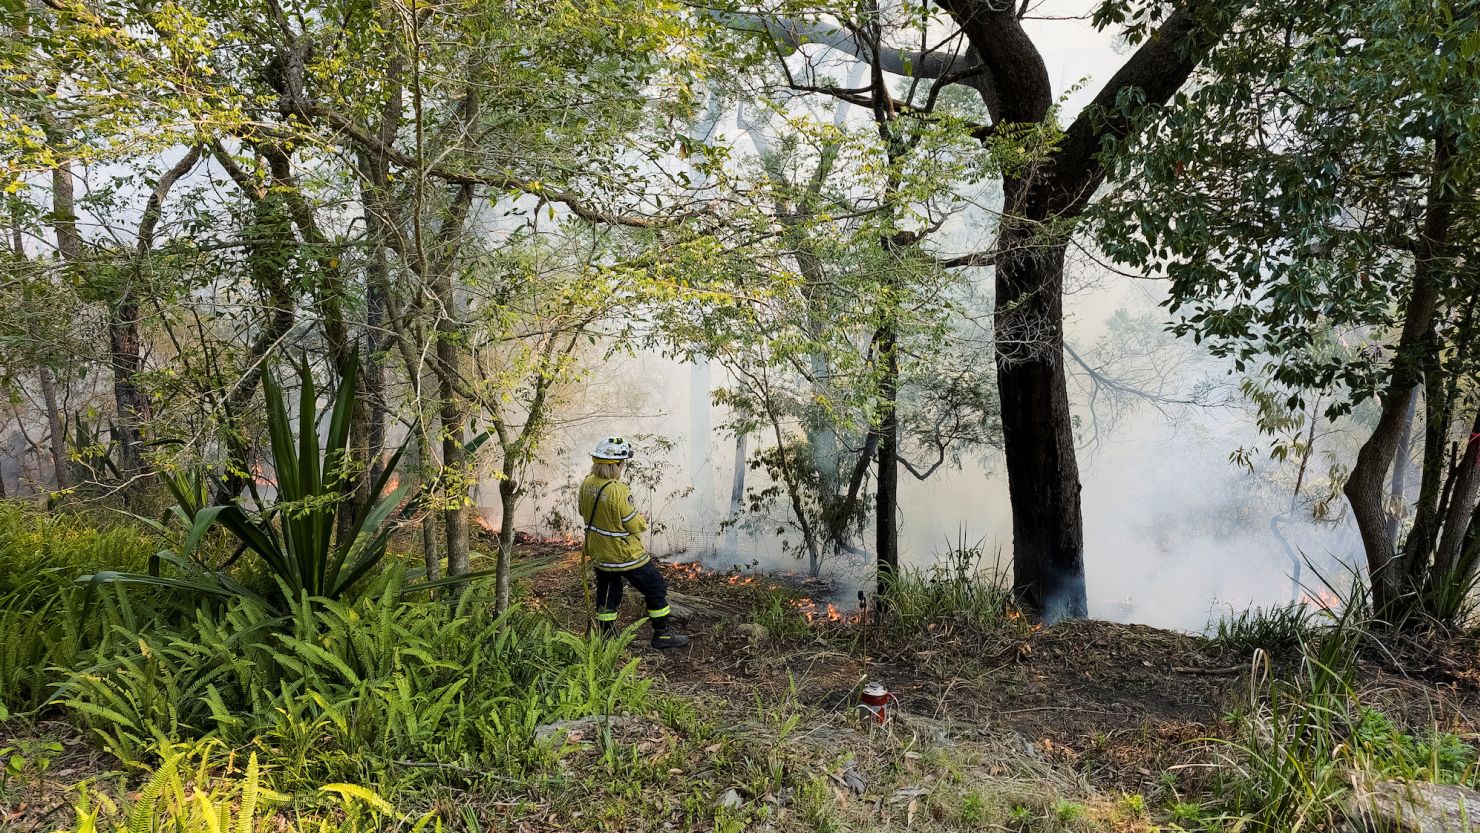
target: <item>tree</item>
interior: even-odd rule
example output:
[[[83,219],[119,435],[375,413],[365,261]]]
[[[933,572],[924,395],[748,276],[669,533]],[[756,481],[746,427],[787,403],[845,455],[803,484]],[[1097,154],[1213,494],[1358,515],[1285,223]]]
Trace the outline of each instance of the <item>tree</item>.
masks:
[[[1101,242],[1119,261],[1164,271],[1170,279],[1176,331],[1205,340],[1240,371],[1252,368],[1297,411],[1316,396],[1330,420],[1375,397],[1377,413],[1343,488],[1363,538],[1372,599],[1378,615],[1396,624],[1417,613],[1451,622],[1462,611],[1480,559],[1475,515],[1480,496],[1480,398],[1473,331],[1480,274],[1473,257],[1480,214],[1473,105],[1480,92],[1480,9],[1472,2],[1430,4],[1395,0],[1360,4],[1275,4],[1256,6],[1228,44],[1214,55],[1199,86],[1168,109],[1147,114],[1141,140],[1127,144],[1119,192],[1105,203]],[[1409,523],[1400,524],[1391,503],[1405,504],[1409,427],[1419,400],[1420,483]]]
[[[392,407],[404,408],[421,441],[422,462],[433,461],[450,571],[469,570],[468,497],[472,471],[467,428],[479,406],[468,341],[466,270],[474,254],[468,245],[495,216],[528,228],[576,223],[647,230],[693,220],[680,182],[656,176],[650,166],[672,147],[671,121],[688,113],[692,79],[705,65],[697,51],[675,49],[689,30],[672,7],[613,0],[575,6],[558,1],[518,7],[471,3],[425,6],[388,0],[331,7],[318,3],[248,5],[193,0],[161,13],[136,7],[57,2],[4,13],[9,38],[0,50],[6,104],[37,117],[0,130],[7,188],[86,163],[149,165],[181,148],[184,156],[150,183],[135,246],[98,250],[116,282],[93,281],[110,314],[116,407],[128,450],[140,447],[147,401],[141,401],[136,275],[153,245],[195,252],[198,271],[216,270],[181,304],[188,326],[176,329],[178,308],[158,311],[176,362],[192,372],[163,384],[173,395],[196,394],[187,410],[204,412],[222,447],[213,457],[204,441],[170,465],[213,464],[221,469],[215,501],[237,501],[249,479],[260,475],[261,421],[251,407],[270,357],[289,346],[321,357],[342,379],[356,362],[366,367],[344,463],[358,483],[353,500],[363,502],[380,469]],[[200,159],[203,175],[232,184],[210,197],[225,222],[188,225],[173,242],[156,239],[160,203]],[[399,359],[405,385],[386,384],[386,358]],[[66,131],[47,130],[51,109],[67,114]],[[650,233],[620,254],[629,258],[658,241]],[[63,204],[49,214],[71,230],[75,215]],[[249,278],[245,285],[226,279],[233,269]],[[439,558],[428,550],[429,573]]]
[[[975,132],[984,144],[1009,139],[1032,150],[1002,172],[1003,202],[990,251],[946,260],[952,266],[993,266],[995,286],[995,360],[1013,521],[1014,585],[1026,606],[1048,618],[1086,615],[1080,485],[1064,366],[1062,307],[1065,252],[1076,225],[1105,178],[1104,147],[1136,128],[1135,115],[1145,107],[1166,102],[1182,87],[1199,61],[1233,23],[1242,5],[1193,2],[1173,7],[1157,2],[1105,2],[1094,13],[1098,26],[1123,25],[1123,38],[1138,48],[1069,127],[1060,129],[1044,59],[1021,24],[1032,6],[988,0],[936,0],[956,30],[918,49],[901,47],[898,41],[878,37],[873,44],[859,33],[884,21],[852,21],[848,13],[827,7],[716,14],[724,24],[764,31],[770,40],[791,50],[812,42],[868,62],[879,71],[967,86],[979,96],[990,120]],[[845,99],[857,92],[813,80],[800,88]]]
[[[773,501],[783,500],[811,575],[838,553],[862,554],[860,536],[873,500],[875,566],[883,584],[897,564],[898,467],[924,479],[967,447],[991,440],[995,426],[959,365],[971,363],[959,350],[972,344],[959,302],[961,280],[923,250],[926,239],[960,209],[954,182],[995,163],[968,132],[970,101],[941,94],[937,85],[907,81],[897,96],[907,104],[896,113],[894,79],[867,78],[865,67],[855,65],[847,83],[859,96],[830,108],[797,106],[794,76],[786,73],[741,107],[736,120],[756,152],[748,165],[727,166],[713,188],[753,207],[728,213],[728,234],[740,242],[719,248],[719,256],[687,268],[705,294],[703,302],[674,306],[664,321],[665,333],[680,351],[710,357],[728,370],[734,382],[721,398],[736,416],[732,428],[741,436],[761,429],[774,445],[755,456],[775,484],[753,490],[752,521],[767,521]],[[938,459],[916,466],[909,456],[921,448]]]

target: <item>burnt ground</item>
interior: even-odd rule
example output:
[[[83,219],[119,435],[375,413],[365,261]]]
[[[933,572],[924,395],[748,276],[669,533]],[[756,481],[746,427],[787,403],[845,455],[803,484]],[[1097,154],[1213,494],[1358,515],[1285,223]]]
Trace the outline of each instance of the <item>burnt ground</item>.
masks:
[[[1072,621],[1045,628],[1025,625],[986,635],[947,623],[897,635],[853,621],[818,620],[799,632],[763,632],[751,623],[772,621],[758,611],[776,595],[804,596],[809,589],[797,583],[703,572],[690,565],[661,565],[678,602],[693,612],[685,622],[694,639],[688,648],[667,652],[651,651],[640,637],[633,649],[652,659],[643,665],[671,693],[717,695],[740,706],[789,697],[826,712],[850,713],[864,679],[883,680],[896,695],[913,724],[957,737],[1009,733],[1018,735],[1046,761],[1070,767],[1099,789],[1151,794],[1191,785],[1211,751],[1207,739],[1228,737],[1230,712],[1245,706],[1267,678],[1298,673],[1297,654],[1253,657],[1220,650],[1207,638],[1145,626],[1098,621]],[[1417,640],[1374,652],[1360,663],[1361,696],[1389,712],[1469,735],[1480,731],[1480,639],[1458,637],[1439,642]],[[578,630],[586,617],[575,554],[531,581],[533,601]],[[641,617],[640,602],[630,592],[624,597],[623,626]]]

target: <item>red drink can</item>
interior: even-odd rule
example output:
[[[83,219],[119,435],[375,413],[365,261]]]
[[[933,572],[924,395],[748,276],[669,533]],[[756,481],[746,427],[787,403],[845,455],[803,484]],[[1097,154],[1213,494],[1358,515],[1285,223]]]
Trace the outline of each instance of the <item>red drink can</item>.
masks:
[[[877,725],[884,725],[890,722],[893,718],[891,706],[898,703],[896,697],[882,684],[878,682],[869,682],[863,690],[858,707],[860,719]]]

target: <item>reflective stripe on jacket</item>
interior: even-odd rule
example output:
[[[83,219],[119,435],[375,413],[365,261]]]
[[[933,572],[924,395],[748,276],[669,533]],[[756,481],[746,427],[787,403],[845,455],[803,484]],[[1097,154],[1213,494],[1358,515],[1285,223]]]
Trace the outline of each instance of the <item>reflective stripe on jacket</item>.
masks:
[[[607,480],[589,474],[581,485],[578,504],[581,520],[587,523],[585,533],[585,552],[597,568],[612,571],[623,571],[637,568],[648,562],[649,558],[640,540],[640,534],[648,528],[647,520],[632,506],[629,486],[619,481]],[[592,510],[599,491],[601,503]]]

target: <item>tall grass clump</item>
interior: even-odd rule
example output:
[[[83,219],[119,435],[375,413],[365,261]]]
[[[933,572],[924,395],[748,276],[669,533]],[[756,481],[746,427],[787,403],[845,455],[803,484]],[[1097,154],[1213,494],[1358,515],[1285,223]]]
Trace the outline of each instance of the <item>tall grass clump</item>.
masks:
[[[1274,679],[1266,653],[1256,653],[1248,707],[1236,715],[1237,737],[1225,745],[1214,786],[1217,794],[1225,797],[1223,820],[1235,829],[1271,831],[1335,829],[1344,819],[1346,800],[1355,782],[1390,779],[1473,785],[1477,782],[1477,751],[1458,737],[1432,726],[1423,732],[1407,733],[1365,699],[1356,685],[1358,650],[1377,638],[1366,613],[1368,606],[1358,583],[1326,629],[1304,645],[1299,673],[1289,679]]]
[[[152,747],[187,739],[216,738],[235,748],[270,749],[279,772],[301,784],[335,780],[374,783],[396,767],[442,767],[447,771],[495,771],[514,777],[547,760],[548,752],[534,742],[537,727],[556,721],[646,708],[648,683],[636,673],[637,660],[623,661],[624,640],[593,640],[558,630],[548,619],[514,610],[499,616],[478,584],[453,605],[441,600],[404,601],[396,571],[389,572],[371,592],[350,601],[300,597],[284,615],[250,598],[236,598],[171,630],[127,632],[121,642],[129,647],[105,663],[75,673],[65,683],[61,700],[74,722],[90,731],[106,749],[125,761],[146,760]]]
[[[886,624],[904,635],[917,635],[933,626],[949,628],[982,636],[1008,630],[1015,632],[1027,629],[1028,622],[1018,609],[1007,577],[997,564],[986,566],[982,543],[968,544],[963,532],[955,545],[950,545],[934,565],[927,569],[904,568],[890,578],[885,589],[887,609]]]
[[[1230,612],[1209,625],[1207,631],[1214,646],[1232,652],[1246,654],[1258,650],[1275,653],[1296,649],[1316,637],[1319,624],[1318,614],[1303,602],[1267,607],[1256,607]]]

